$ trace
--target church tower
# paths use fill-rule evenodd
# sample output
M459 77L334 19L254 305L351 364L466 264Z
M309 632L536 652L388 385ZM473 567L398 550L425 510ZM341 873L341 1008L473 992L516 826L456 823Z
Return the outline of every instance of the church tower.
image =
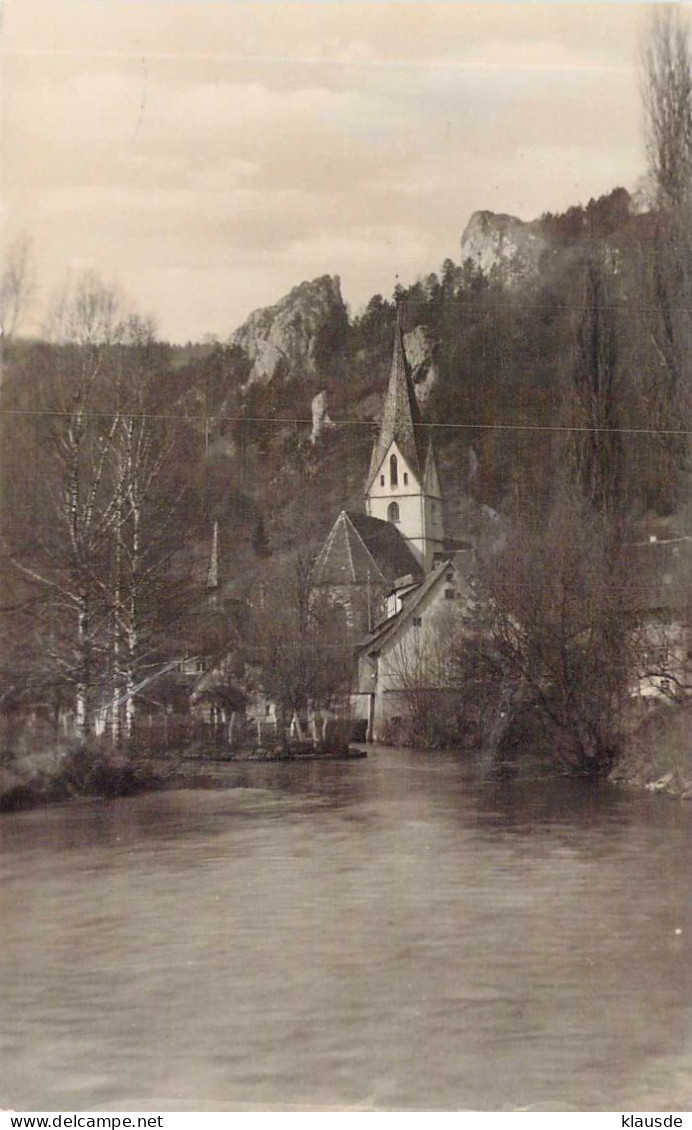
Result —
M436 556L444 553L444 537L441 488L432 443L426 438L404 349L402 327L397 318L391 371L384 406L380 432L374 446L365 492L366 515L393 523L408 544L414 556L426 573L433 568Z

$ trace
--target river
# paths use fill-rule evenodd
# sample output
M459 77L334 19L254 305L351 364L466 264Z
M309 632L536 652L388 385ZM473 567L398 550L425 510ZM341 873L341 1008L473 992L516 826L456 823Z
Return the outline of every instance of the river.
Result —
M83 802L0 817L2 925L0 952L2 1107L23 1110L241 1110L245 1109L474 1110L692 1110L692 809L678 800L558 781L479 784L456 755L375 749L364 762L229 766L224 772L230 788L179 790L108 802Z

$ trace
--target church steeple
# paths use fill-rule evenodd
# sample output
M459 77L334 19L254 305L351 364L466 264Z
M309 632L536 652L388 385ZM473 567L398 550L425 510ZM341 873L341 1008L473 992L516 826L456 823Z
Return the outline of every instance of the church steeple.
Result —
M219 555L219 525L217 520L214 524L211 550L206 585L210 602L216 603L220 582Z
M380 433L373 449L366 488L368 492L392 444L396 443L401 453L407 461L411 470L421 479L425 453L422 421L405 352L400 313L397 309L397 320L389 382L384 404Z
M397 527L424 570L428 571L433 567L435 556L444 551L444 535L442 517L442 496L432 443L425 439L421 417L405 352L402 326L398 311L389 383L384 403L381 428L373 449L365 494L366 514L392 523Z

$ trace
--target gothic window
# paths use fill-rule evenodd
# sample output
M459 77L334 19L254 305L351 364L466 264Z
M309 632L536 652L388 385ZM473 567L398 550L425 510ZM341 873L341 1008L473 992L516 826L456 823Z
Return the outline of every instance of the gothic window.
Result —
M387 511L387 515L388 521L395 523L399 523L400 519L400 516L398 504L396 502L392 502L389 506ZM395 458L394 456L391 458Z
M408 473L404 471L403 478L404 485L408 485Z
M382 475L380 475L380 485L384 487L385 485L385 477L382 473Z
M396 454L392 454L390 458L390 485L395 488L398 484L398 467Z

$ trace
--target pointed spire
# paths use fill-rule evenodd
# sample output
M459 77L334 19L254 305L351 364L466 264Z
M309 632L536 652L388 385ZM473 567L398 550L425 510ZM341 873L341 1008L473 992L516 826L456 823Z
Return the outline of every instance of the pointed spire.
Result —
M217 590L220 582L219 561L219 529L218 520L214 522L212 544L209 566L207 576L207 589L211 591Z
M380 432L373 451L366 489L369 489L392 443L396 442L402 454L413 471L420 479L424 461L424 442L422 432L422 421L405 352L400 308L397 303L397 321L389 383L385 399Z

